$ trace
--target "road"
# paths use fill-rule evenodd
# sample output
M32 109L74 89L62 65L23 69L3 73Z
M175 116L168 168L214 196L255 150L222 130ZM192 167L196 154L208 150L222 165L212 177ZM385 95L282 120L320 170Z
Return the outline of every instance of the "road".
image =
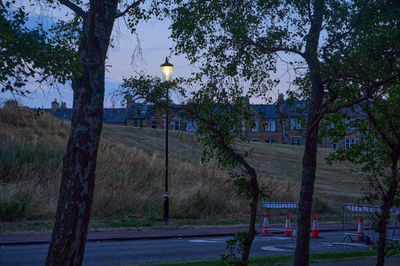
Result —
M149 263L174 262L221 259L219 255L225 253L226 240L231 239L228 237L217 237L215 238L196 238L174 239L143 240L125 241L88 242L86 246L84 265L119 265ZM43 265L45 260L48 244L37 244L39 245L0 246L0 265ZM265 237L257 236L254 242L251 254L253 256L262 256L284 254L290 254L294 252L295 246L295 238L288 238L280 236ZM311 252L325 252L359 250L367 250L372 248L362 243L341 243L343 236L343 232L324 232L322 238L311 240Z

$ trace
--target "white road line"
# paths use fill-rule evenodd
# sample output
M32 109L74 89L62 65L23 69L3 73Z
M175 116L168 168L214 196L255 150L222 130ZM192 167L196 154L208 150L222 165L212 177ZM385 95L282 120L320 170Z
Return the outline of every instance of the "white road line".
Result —
M289 240L293 238L288 237L272 237L266 236L264 237L256 238L259 240Z
M279 252L284 251L288 251L286 250L277 248L273 246L265 246L260 248L262 249L260 250L271 251L277 251Z
M196 239L194 240L188 240L188 242L195 243L214 243L221 242L225 242L227 241L222 239L222 240L211 239L207 240L200 239Z
M364 247L368 247L364 244L350 243L339 242L335 242L331 244L336 245L342 245L355 246Z

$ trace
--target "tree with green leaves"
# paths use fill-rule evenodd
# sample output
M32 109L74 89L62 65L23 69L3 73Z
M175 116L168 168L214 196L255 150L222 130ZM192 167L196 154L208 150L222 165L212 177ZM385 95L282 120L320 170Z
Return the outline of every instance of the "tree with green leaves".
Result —
M32 0L32 4L39 4L43 7L56 10L66 15L57 22L57 27L54 31L40 29L28 30L23 27L27 15L22 6L10 14L9 10L18 4L10 0L11 5L2 5L2 18L1 31L5 32L0 41L2 51L12 55L6 59L6 69L11 71L1 73L0 82L6 80L6 89L10 90L15 87L21 87L31 77L37 77L44 79L54 73L55 67L48 63L66 64L74 70L79 70L75 75L56 75L55 81L62 82L72 77L73 101L73 111L70 134L64 159L60 192L55 222L48 254L45 265L81 265L83 258L93 196L97 153L102 124L105 84L105 64L110 43L114 22L120 18L124 18L130 30L135 31L136 26L139 22L147 19L156 12L157 1L134 0L130 1L110 0L61 0L57 1L49 0L44 0L39 3ZM79 69L71 66L71 59L57 50L60 49L57 39L64 41L63 45L69 45L79 62ZM32 49L25 43L32 42ZM16 79L14 84L9 83L12 79ZM10 18L6 17L11 14Z
M60 83L64 84L80 71L79 59L75 49L75 26L74 22L67 26L57 23L54 24L47 30L40 24L32 28L27 27L28 14L23 6L15 8L12 1L0 2L0 84L1 92L9 91L18 95L25 95L31 92L23 87L27 84L34 81L52 86L56 83Z
M365 178L364 201L380 205L380 212L376 214L374 221L375 229L379 233L377 265L384 265L384 258L388 254L387 243L387 223L390 216L390 210L399 194L399 187L400 177L399 173L400 145L400 117L398 113L400 109L400 4L389 1L385 1L371 10L372 14L369 21L359 26L359 31L363 34L354 35L349 40L348 45L339 52L348 54L348 63L344 64L346 68L345 74L337 78L342 82L351 85L352 93L362 92L370 95L369 99L354 107L360 115L355 119L349 116L349 112L354 114L355 110L349 109L345 112L340 112L327 117L325 125L334 123L335 127L327 130L328 135L333 136L338 139L344 137L347 131L347 127L357 128L362 136L360 143L346 150L339 150L330 156L330 160L347 160L359 166L359 170ZM349 124L344 123L349 120Z
M277 62L281 54L291 54L293 58L290 63L298 74L295 84L299 87L292 95L307 102L305 109L307 113L305 129L305 145L302 163L303 168L298 213L295 265L309 265L309 246L312 202L316 175L316 167L319 125L325 115L364 101L370 97L373 90L380 83L390 80L392 72L378 80L364 83L366 89L350 91L354 84L344 82L351 65L347 54L340 51L347 46L350 39L362 36L362 26L377 14L373 12L381 5L383 1L333 1L321 0L299 1L250 1L244 0L236 1L176 1L178 6L172 12L172 37L176 41L175 52L185 54L190 61L199 65L201 70L197 77L239 76L249 85L248 92L250 96L263 96L266 89L270 88L277 82L271 78L271 72L277 71Z
M241 265L247 265L251 248L256 232L255 227L259 197L265 195L258 182L256 170L248 161L249 151L241 149L238 144L247 141L242 131L242 125L247 123L251 124L253 118L256 114L249 104L248 100L242 97L242 88L238 87L238 80L230 78L215 80L206 80L196 84L202 89L196 90L190 95L187 91L188 86L193 85L191 80L177 79L173 81L163 82L158 78L142 75L125 79L120 89L115 92L116 97L122 97L124 102L142 102L142 104L151 103L162 109L167 109L179 112L183 119L197 124L196 138L204 145L202 161L207 163L212 157L216 159L220 167L229 171L238 195L249 202L249 228L247 233L241 232L233 239L228 242L228 254L223 255L222 259L230 264ZM175 105L169 100L165 98L166 90L175 90L187 99L184 105ZM240 259L237 255L234 251L238 251Z
M390 215L390 209L394 206L396 197L399 200L399 191L400 175L399 171L400 149L400 116L397 110L400 110L400 86L395 86L390 88L386 88L384 93L357 106L362 111L363 115L347 124L340 125L340 121L335 124L335 129L330 130L330 134L338 139L343 138L346 133L346 127L357 127L362 137L361 141L347 149L340 149L331 154L328 161L336 160L341 161L346 160L360 166L357 170L362 174L364 181L363 196L362 200L370 204L378 204L380 208L373 220L375 229L379 235L379 239L377 243L378 254L377 261L377 265L384 265L385 256L390 253L387 248L387 225Z

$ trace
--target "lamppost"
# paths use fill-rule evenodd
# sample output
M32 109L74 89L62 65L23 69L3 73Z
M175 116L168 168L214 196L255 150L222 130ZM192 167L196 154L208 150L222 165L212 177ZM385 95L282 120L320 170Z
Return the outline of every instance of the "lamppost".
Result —
M169 205L168 184L168 133L169 119L168 121L169 112L168 108L165 108L166 119L164 120L166 121L165 126L165 185L164 206L164 224L168 225L169 219ZM169 81L172 77L173 65L168 62L167 56L165 61L162 65L161 63L161 68L162 74L165 80L165 81ZM168 105L169 99L168 90L168 86L166 86L166 102Z

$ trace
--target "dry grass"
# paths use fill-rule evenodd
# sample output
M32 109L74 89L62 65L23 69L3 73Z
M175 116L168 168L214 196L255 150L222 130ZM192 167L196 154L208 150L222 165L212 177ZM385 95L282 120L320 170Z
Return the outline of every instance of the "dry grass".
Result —
M259 142L249 142L251 143L241 145L241 149L249 151L250 155L249 159L253 167L255 167L259 175L260 183L270 186L270 196L268 200L273 201L298 201L299 190L301 178L303 150L303 146L297 146L277 144L270 144ZM353 167L350 163L335 163L329 166L324 159L331 151L331 149L320 148L318 152L318 161L316 177L315 194L317 199L326 203L332 208L336 210L340 210L343 202L355 202L361 197L360 184L361 180L357 174L350 172ZM104 125L102 134L104 138L131 147L136 147L148 153L155 152L163 155L164 147L164 130L143 128L137 128L115 125ZM197 142L193 134L174 131L169 132L169 145L170 155L182 162L187 162L191 164L195 167L200 166L202 150L202 146Z
M69 123L55 119L50 114L44 113L38 115L33 111L10 106L0 109L0 158L15 158L6 168L0 160L0 219L6 220L27 219L53 219L55 211L61 176L62 159L69 131ZM164 185L164 130L136 128L114 125L104 125L98 157L96 184L92 213L94 217L126 216L142 219L160 220L162 213L162 201ZM210 219L221 218L239 219L245 217L248 211L248 206L246 202L237 198L227 173L217 168L215 164L201 165L202 146L196 142L194 135L181 132L170 132L170 172L171 218L195 218ZM260 178L260 182L268 187L271 201L297 201L301 170L302 147L297 147L286 145L275 145L253 142L240 147L251 151L251 163L257 168ZM334 209L340 209L343 202L356 200L359 196L356 176L350 173L350 165L345 164L329 166L322 159L330 151L320 149L316 191L318 201Z
M21 218L32 219L51 219L55 212L61 176L62 159L69 129L69 123L53 118L50 114L44 113L38 115L31 110L9 107L0 110L0 133L2 137L0 143L0 152L4 158L13 158L12 162L0 164L0 217L4 220L13 220ZM132 217L152 219L161 219L164 182L164 155L157 150L152 151L129 145L125 145L102 137L100 144L96 174L96 186L92 213L95 217L99 217L128 215ZM171 155L170 162L170 172L171 216L177 218L212 218L224 216L228 213L234 212L241 216L247 211L246 203L236 198L229 184L229 178L226 172L220 170L214 165L207 165L193 164Z

